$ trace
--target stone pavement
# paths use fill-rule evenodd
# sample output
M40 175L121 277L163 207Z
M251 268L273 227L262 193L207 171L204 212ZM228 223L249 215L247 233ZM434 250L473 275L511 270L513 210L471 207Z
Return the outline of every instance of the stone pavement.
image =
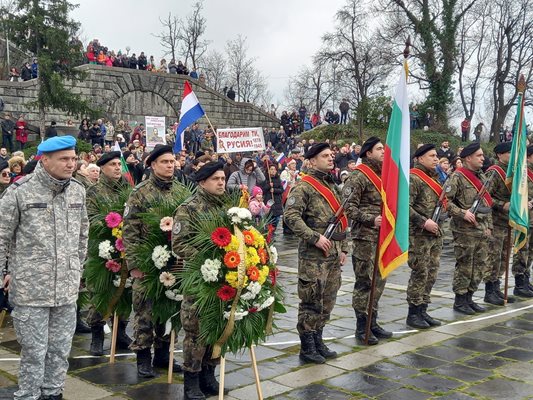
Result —
M392 339L368 348L356 345L354 337L354 315L351 305L351 294L354 280L351 262L343 268L343 282L332 318L324 333L331 347L339 353L339 357L322 365L302 365L298 358L299 342L295 328L297 311L296 280L297 256L295 239L276 235L276 244L279 251L280 279L286 290L287 313L276 317L277 332L266 343L256 348L264 398L317 400L328 399L411 399L533 399L533 300L519 301L504 308L490 306L487 313L471 317L458 314L452 310L453 296L450 289L454 263L452 246L446 243L438 280L434 289L430 313L444 322L443 326L425 331L410 330L405 324L406 310L405 289L409 276L408 266L401 267L392 273L380 304L379 319L386 328L396 332ZM115 365L110 365L105 357L95 358L88 355L90 335L75 336L70 363L69 377L65 389L65 400L129 399L182 399L182 376L175 374L173 385L166 384L166 372L161 370L161 377L149 380L137 379L135 359L132 353L120 354ZM257 397L249 355L246 351L238 356L228 355L226 363L226 384L230 391L227 400L249 400ZM0 329L0 399L12 399L18 367L18 346L11 328ZM176 357L180 359L181 340L177 340ZM480 302L484 293L481 287L477 297ZM109 348L108 336L105 344Z

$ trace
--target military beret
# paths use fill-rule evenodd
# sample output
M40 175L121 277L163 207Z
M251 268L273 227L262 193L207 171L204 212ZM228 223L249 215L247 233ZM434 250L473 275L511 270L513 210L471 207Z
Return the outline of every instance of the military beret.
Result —
M527 155L528 157L532 155L533 155L533 145L529 146L527 148Z
M9 168L9 166L8 162L4 160L0 160L0 171L4 171L2 170Z
M218 171L223 170L224 166L223 163L216 161L210 161L202 166L193 176L194 180L198 182L202 181L208 178Z
M120 159L121 155L121 151L111 151L113 152L104 153L101 158L97 160L96 165L100 167L115 159Z
M46 153L64 150L74 150L76 145L76 139L72 136L66 135L64 136L56 136L48 139L41 143L38 147L38 151L42 153Z
M431 144L425 144L421 146L415 151L415 152L413 156L415 157L419 157L425 154L431 150L433 150L437 147L435 145Z
M305 159L310 159L316 156L326 149L330 149L330 145L327 143L316 143L311 146L308 149L304 156Z
M155 147L146 159L146 166L150 166L152 162L162 155L168 153L173 154L173 150L172 146L168 145L159 144L155 146Z
M504 142L496 145L493 150L495 154L503 154L511 151L512 143L513 142Z
M366 158L366 154L367 152L372 150L375 145L380 142L382 140L376 137L371 137L365 141L362 146L359 154L361 158Z
M481 148L480 143L476 142L475 142L468 145L461 151L460 156L462 158L464 158L471 155L477 151Z

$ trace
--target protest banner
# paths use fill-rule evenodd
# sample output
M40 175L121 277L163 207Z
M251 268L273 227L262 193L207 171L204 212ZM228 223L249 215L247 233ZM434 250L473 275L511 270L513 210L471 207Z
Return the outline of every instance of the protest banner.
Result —
M217 147L217 153L251 152L261 151L265 149L265 145L262 127L257 128L240 128L218 129L216 133Z

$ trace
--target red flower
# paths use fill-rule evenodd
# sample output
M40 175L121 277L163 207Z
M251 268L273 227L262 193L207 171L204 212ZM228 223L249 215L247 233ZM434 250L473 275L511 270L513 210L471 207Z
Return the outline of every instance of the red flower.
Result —
M224 257L224 264L229 268L236 268L240 263L241 259L239 253L235 251L229 251Z
M228 229L224 227L220 227L220 228L215 229L211 235L211 239L213 243L217 245L219 247L223 247L228 246L231 242L231 233Z
M257 312L257 307L250 307L248 310L249 313L253 313Z
M257 250L258 254L259 255L261 264L266 264L268 260L268 254L266 250L267 249L261 248Z
M223 301L228 301L232 300L235 296L237 292L237 290L228 285L223 285L217 292L217 296Z
M269 276L272 283L272 286L275 286L276 284L277 276L279 275L279 271L276 267L275 269L271 269L269 273Z
M247 269L247 274L250 280L255 281L256 281L259 279L260 275L258 268L256 266L252 266Z
M273 225L272 224L268 224L268 232L266 240L268 244L270 244L272 240L272 236L273 236L275 230Z
M121 269L121 264L113 260L109 260L105 263L105 267L110 271L114 273L116 273L120 271Z
M254 244L255 239L254 234L250 231L245 230L241 233L243 233L244 240L246 245L251 246Z

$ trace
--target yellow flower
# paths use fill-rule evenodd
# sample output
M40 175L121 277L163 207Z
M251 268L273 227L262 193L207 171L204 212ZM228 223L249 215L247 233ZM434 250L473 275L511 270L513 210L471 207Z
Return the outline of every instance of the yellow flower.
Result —
M226 282L232 287L237 289L239 287L238 282L238 272L236 271L233 271L226 273L225 278ZM248 278L245 274L241 287L242 289L248 285Z
M256 228L253 227L249 230L253 233L254 239L254 247L259 248L261 248L265 246L266 242L263 236Z
M259 279L256 281L260 284L263 285L267 278L269 274L269 269L267 266L263 266L259 271Z
M224 249L226 252L233 251L237 251L239 247L239 241L236 236L232 235L231 237L231 241L229 245L224 247Z
M118 228L113 228L112 231L112 236L118 238L122 238L122 231L121 229L117 227Z
M246 266L252 266L260 263L260 258L258 254L256 249L252 247L247 247L246 252L246 256L245 263L246 261Z

